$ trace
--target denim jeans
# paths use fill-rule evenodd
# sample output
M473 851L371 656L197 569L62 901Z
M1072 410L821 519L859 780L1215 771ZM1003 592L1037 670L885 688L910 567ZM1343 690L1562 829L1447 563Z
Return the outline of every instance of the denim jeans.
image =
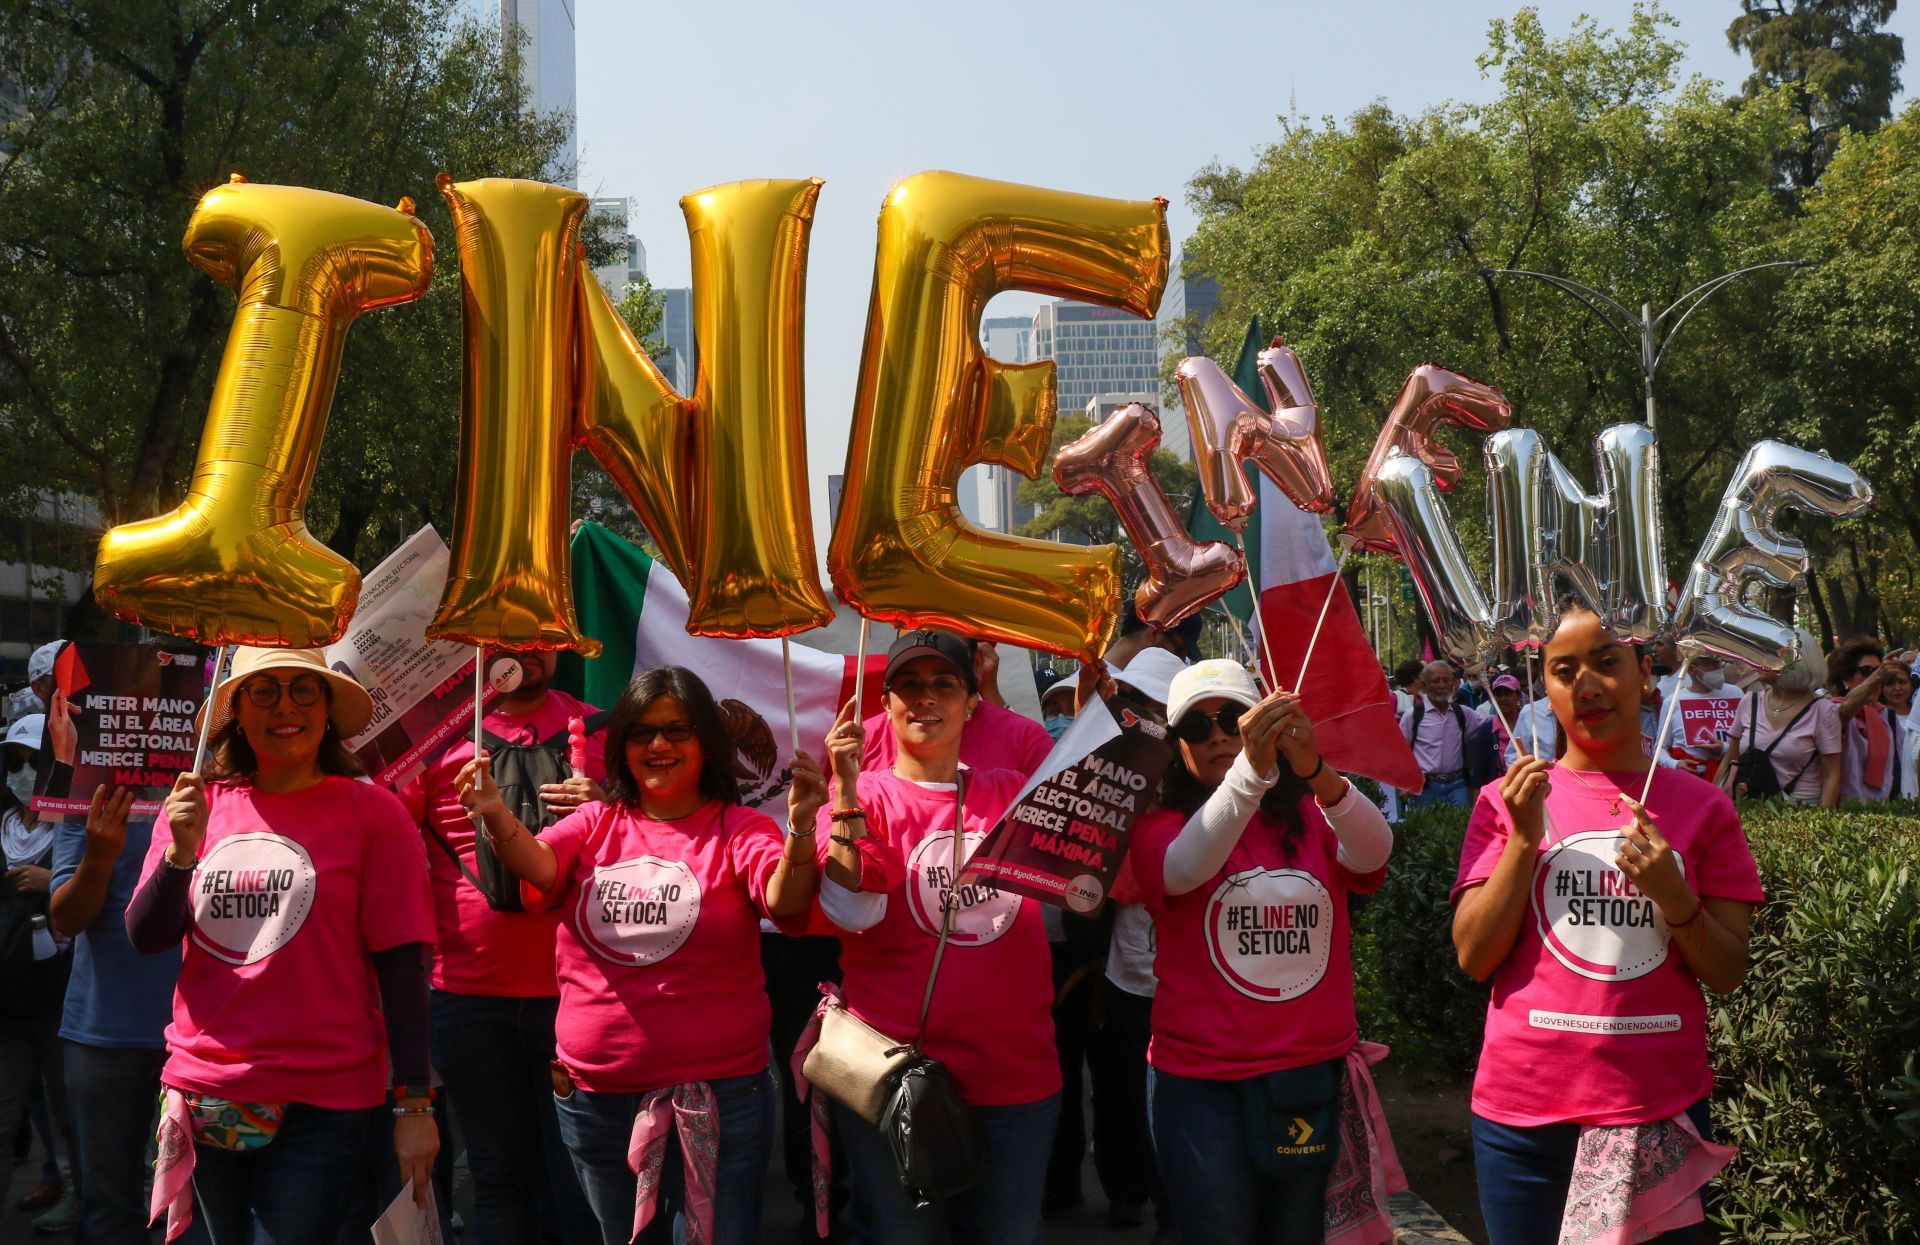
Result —
M146 1189L148 1144L154 1138L159 1076L168 1054L165 1049L96 1047L69 1041L63 1043L68 1094L75 1126L74 1147L79 1179L83 1189L83 1235L88 1245L150 1245Z
M855 1214L849 1240L857 1245L942 1245L950 1236L955 1245L1037 1245L1042 1231L1041 1205L1060 1106L1059 1093L1037 1102L1008 1106L970 1108L983 1142L984 1164L980 1182L967 1192L916 1209L903 1190L890 1150L876 1129L849 1111L835 1111L834 1116L850 1168Z
M1522 1128L1498 1123L1473 1114L1471 1130L1480 1202L1490 1245L1551 1245L1558 1240L1581 1125L1571 1123ZM1701 1225L1691 1225L1652 1237L1662 1245L1692 1245L1706 1239ZM1686 1112L1702 1136L1710 1138L1709 1101L1702 1099Z
M254 1150L232 1151L196 1142L193 1221L182 1239L192 1245L332 1245L337 1237L370 1128L390 1126L392 1118L384 1107L340 1111L298 1103L288 1105L283 1123L271 1143Z
M430 1029L433 1059L466 1150L476 1200L471 1245L530 1245L591 1240L598 1231L560 1134L554 1110L550 1064L554 1056L555 997L517 998L460 994L436 990L431 994Z
M1180 1240L1220 1245L1312 1245L1323 1240L1327 1168L1314 1167L1291 1179L1277 1179L1257 1173L1250 1159L1240 1083L1194 1079L1151 1068L1149 1075L1150 1119L1156 1153Z
M1440 779L1429 777L1420 793L1409 797L1407 803L1409 808L1435 805L1466 807L1470 804L1467 787L1463 777Z
M772 1148L777 1087L769 1070L751 1075L710 1081L719 1113L718 1162L713 1209L713 1245L753 1245L758 1238L763 1187ZM634 1220L637 1178L628 1164L628 1153L641 1095L596 1093L577 1089L567 1098L555 1100L560 1130L598 1225L596 1236L575 1238L584 1242L598 1238L606 1245L629 1245ZM639 1240L640 1245L663 1245L686 1240L684 1170L677 1131L670 1138L655 1217Z

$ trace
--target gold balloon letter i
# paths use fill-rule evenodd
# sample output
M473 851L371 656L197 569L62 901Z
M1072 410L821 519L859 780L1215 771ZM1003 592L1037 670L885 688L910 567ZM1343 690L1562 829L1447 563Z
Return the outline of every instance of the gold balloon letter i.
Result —
M592 656L600 647L576 626L568 573L569 463L574 449L587 448L615 479L689 593L691 632L728 636L777 635L814 627L832 618L817 575L806 491L802 343L807 243L819 179L739 182L715 187L681 199L691 237L698 369L692 396L677 395L629 331L581 255L580 233L588 199L577 191L532 181L488 179L457 183L443 176L440 184L456 219L464 296L462 448L448 586L429 635L487 646L573 648Z
M1039 189L942 172L913 175L893 188L880 213L874 277L840 511L829 553L829 568L838 594L866 615L908 626L936 626L1083 657L1097 656L1118 619L1120 583L1114 546L1088 548L981 531L964 521L954 498L959 475L972 463L997 463L1034 477L1046 458L1055 411L1053 363L1005 366L985 357L977 343L981 312L995 293L1015 288L1108 304L1142 317L1153 316L1165 283L1168 251L1164 201L1125 201Z
M204 195L188 223L184 244L190 262L235 291L239 301L219 368L187 498L164 516L115 527L100 542L95 569L95 595L102 607L119 618L212 644L318 646L342 635L358 598L359 575L352 565L324 547L308 532L303 513L332 400L347 328L360 312L413 300L426 292L432 272L433 241L406 199L395 209L319 190L247 183L238 176Z

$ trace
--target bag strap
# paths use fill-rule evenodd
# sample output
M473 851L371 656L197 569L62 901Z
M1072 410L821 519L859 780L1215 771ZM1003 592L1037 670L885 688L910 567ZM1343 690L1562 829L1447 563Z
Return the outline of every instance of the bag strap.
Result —
M925 1030L938 974L955 920L958 904L958 887L963 839L962 822L965 788L965 769L956 772L956 802L953 829L953 852L948 891L943 908L942 928L924 991L920 1017L913 1039L908 1045L917 1052Z
M429 815L422 823L434 839L441 847L463 877L478 891L484 894L485 890L477 876L469 869L461 857L448 840L433 823ZM476 834L485 832L476 827Z
M1770 762L1773 751L1783 742L1784 738L1803 717L1813 709L1818 700L1818 695L1807 703L1776 735L1775 739L1761 752ZM1759 698L1755 698L1756 713ZM1800 771L1804 774L1806 766ZM1819 755L1816 746L1815 755Z

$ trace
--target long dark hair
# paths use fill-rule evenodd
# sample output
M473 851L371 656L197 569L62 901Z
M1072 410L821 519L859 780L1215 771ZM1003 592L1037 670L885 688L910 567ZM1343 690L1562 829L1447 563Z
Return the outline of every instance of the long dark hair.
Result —
M1280 825L1279 848L1283 858L1291 860L1307 826L1300 810L1301 802L1312 793L1308 783L1296 775L1283 754L1278 757L1279 780L1262 796L1257 812ZM1183 817L1191 817L1212 794L1214 789L1201 782L1186 766L1183 750L1175 743L1171 761L1163 776L1159 796L1160 807L1178 810Z
M242 781L252 779L258 768L258 755L242 733L236 711L210 735L205 777L210 780ZM365 770L353 753L347 749L330 717L332 688L322 678L321 685L330 714L315 759L316 767L325 775L353 778L361 777ZM229 695L238 697L243 689L237 684Z
M649 669L636 676L614 706L606 731L604 788L611 801L632 809L640 804L640 787L625 761L628 741L654 701L669 696L685 709L703 754L698 789L704 797L732 805L740 802L734 745L713 696L702 680L689 669L669 666Z

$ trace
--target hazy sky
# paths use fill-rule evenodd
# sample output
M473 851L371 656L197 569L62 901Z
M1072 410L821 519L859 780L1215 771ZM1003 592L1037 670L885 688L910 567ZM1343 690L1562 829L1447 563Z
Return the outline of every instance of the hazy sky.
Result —
M1185 182L1211 160L1240 165L1279 135L1278 116L1345 117L1378 97L1404 113L1447 99L1488 99L1496 87L1475 69L1489 21L1520 6L1479 0L1279 0L1185 5L1059 0L782 4L719 0L672 4L577 0L577 88L580 188L590 194L633 198L632 230L647 247L649 275L658 287L689 283L688 247L678 197L716 183L754 177L824 177L812 234L806 329L810 461L816 529L825 521L824 475L842 468L870 283L875 214L891 183L918 170L946 169L1034 185L1132 199L1166 196L1175 244L1193 230ZM1728 47L1723 30L1739 9L1734 0L1670 0L1692 70L1728 83L1744 78L1748 62ZM1550 31L1563 34L1582 11L1619 25L1631 11L1622 0L1537 4ZM1920 74L1920 4L1900 10L1891 27L1907 41L1909 79ZM1008 294L988 314L1033 307L1038 298Z

